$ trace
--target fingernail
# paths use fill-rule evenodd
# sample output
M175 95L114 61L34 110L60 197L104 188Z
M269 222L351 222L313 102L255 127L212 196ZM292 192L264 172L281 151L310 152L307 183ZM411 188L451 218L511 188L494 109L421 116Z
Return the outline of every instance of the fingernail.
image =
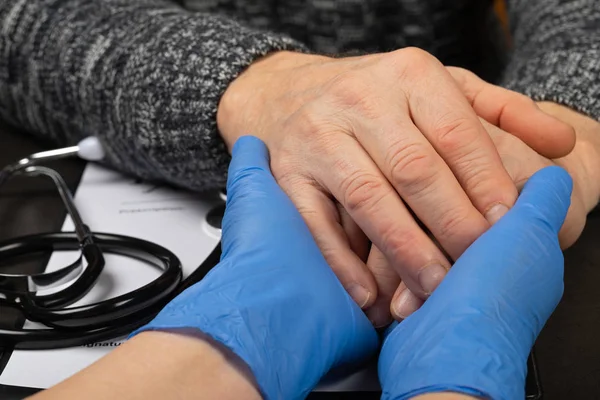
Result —
M366 310L366 314L369 319L375 328L380 328L388 325L392 321L392 317L387 306L384 308L380 306L374 306Z
M410 290L406 289L401 293L400 293L393 303L392 305L394 313L397 317L401 319L405 319L419 308L422 303L422 301L415 296Z
M446 275L447 271L441 264L430 264L420 271L418 277L421 287L426 294L431 294L437 287L441 282Z
M485 214L485 218L487 219L489 223L493 225L494 224L503 216L507 213L509 209L506 205L499 203L490 208Z
M353 283L348 286L347 290L349 294L359 306L362 309L368 302L370 298L370 292L365 288L361 285Z

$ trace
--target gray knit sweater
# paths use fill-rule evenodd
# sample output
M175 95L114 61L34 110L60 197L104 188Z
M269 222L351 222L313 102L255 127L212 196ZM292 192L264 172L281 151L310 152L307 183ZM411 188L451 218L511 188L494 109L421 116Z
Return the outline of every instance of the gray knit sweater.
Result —
M197 190L224 186L229 157L215 125L218 100L230 82L254 59L280 49L311 51L327 54L385 51L412 45L426 49L446 63L466 67L491 80L541 100L550 100L565 104L600 120L600 0L509 0L514 50L508 59L499 27L488 0L188 0L186 5L167 0L0 0L0 118L40 137L52 140L54 146L73 143L88 135L97 135L107 148L109 165L147 179L159 180Z

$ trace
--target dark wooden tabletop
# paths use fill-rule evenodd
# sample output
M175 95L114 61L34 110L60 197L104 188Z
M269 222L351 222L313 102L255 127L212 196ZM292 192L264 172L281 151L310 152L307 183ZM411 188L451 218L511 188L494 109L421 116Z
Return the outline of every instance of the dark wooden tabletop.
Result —
M543 331L536 345L536 353L545 399L585 399L600 398L600 214L592 213L582 236L574 246L566 252L565 293L561 303ZM59 198L50 182L35 178L31 181L15 181L0 189L0 240L25 234L60 229L65 213ZM45 148L44 144L34 140L29 136L0 124L0 168L22 157ZM54 164L72 189L77 186L84 164L76 159ZM24 397L32 391L0 387L0 399L15 399ZM25 267L35 271L44 267L38 264ZM0 372L3 366L0 356Z

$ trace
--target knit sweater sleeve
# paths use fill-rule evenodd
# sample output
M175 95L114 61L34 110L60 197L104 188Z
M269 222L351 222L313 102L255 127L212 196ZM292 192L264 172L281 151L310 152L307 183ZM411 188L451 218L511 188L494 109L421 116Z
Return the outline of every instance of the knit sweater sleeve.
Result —
M503 80L504 86L524 93L539 101L551 101L568 106L595 119L600 120L600 0L509 0L509 13L514 51Z
M254 60L270 52L283 49L298 50L303 46L284 36L250 29L222 16L188 12L169 0L1 0L0 5L0 118L40 137L51 139L55 145L73 144L85 136L96 135L104 145L108 164L123 171L148 179L164 181L191 189L201 190L224 186L229 156L217 130L216 115L219 100L229 83Z

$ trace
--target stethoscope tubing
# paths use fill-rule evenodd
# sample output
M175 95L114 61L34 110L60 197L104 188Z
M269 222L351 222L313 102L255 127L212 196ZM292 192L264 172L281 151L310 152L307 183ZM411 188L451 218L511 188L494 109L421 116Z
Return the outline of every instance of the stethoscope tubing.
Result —
M75 156L91 161L100 161L105 155L98 138L88 137L75 146L33 154L0 170L0 186L13 175L45 175L53 180L75 225L75 232L58 232L29 235L0 242L0 262L5 262L17 257L56 251L79 251L80 255L76 261L56 271L37 274L10 274L0 273L0 304L18 309L27 320L42 323L47 327L38 329L10 328L0 329L0 350L21 349L51 349L77 346L124 336L151 320L175 295L199 280L219 262L221 252L220 243L196 270L186 279L182 281L182 269L180 261L175 254L160 245L144 240L127 236L107 233L92 233L80 217L70 192L60 175L56 171L37 165L43 162ZM75 306L70 306L82 298L93 288L105 265L103 254L118 254L141 260L162 270L160 276L145 285L119 296L90 304ZM68 286L50 294L40 295L39 291L71 282ZM83 260L88 263L83 269Z
M121 337L130 333L148 322L173 298L194 283L198 281L219 262L221 253L220 243L195 271L187 278L179 282L175 286L163 291L161 296L153 293L152 298L141 307L139 303L124 303L126 307L117 318L110 320L101 316L105 324L94 324L93 328L84 324L69 326L58 325L54 327L38 329L8 328L0 329L0 349L38 350L43 349L53 349L85 345L93 343ZM98 243L103 243L104 235L113 236L109 234L99 234ZM89 322L91 315L87 314L80 322ZM54 325L52 321L46 319L45 324ZM132 296L133 291L123 296ZM86 314L94 311L85 309ZM150 242L146 242L155 246L159 246ZM115 299L108 299L109 303ZM60 235L66 234L62 231ZM130 238L136 240L141 239ZM136 304L135 308L132 304Z

